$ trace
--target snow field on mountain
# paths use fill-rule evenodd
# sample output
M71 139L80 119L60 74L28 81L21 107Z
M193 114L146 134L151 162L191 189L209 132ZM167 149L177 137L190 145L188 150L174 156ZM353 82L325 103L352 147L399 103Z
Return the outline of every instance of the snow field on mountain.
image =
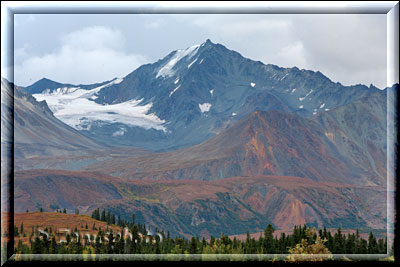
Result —
M37 101L46 101L49 107L57 118L72 127L78 130L85 129L84 125L87 125L95 121L111 123L122 123L131 126L138 126L147 129L152 128L158 130L166 131L163 125L165 121L160 119L154 114L147 114L152 106L152 102L145 105L140 105L143 99L135 100L131 100L121 103L109 105L102 105L90 100L96 98L96 94L105 87L115 84L120 83L123 79L117 79L107 84L90 90L86 90L78 88L59 88L52 92L46 91L40 94L33 94Z

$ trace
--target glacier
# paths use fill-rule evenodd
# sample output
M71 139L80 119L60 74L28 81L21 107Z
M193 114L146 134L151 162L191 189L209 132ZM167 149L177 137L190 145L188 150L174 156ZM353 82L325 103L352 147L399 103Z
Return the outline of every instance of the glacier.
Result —
M42 93L33 95L37 101L41 101L45 100L55 117L56 117L68 125L78 130L85 129L92 123L96 121L111 123L122 123L131 126L136 126L148 129L154 129L166 132L166 128L162 125L166 122L152 113L148 113L152 106L151 102L144 105L140 105L143 99L135 99L120 103L114 104L100 104L93 101L97 96L95 95L103 88L122 82L122 79L116 79L109 83L90 90L85 90L78 87L66 88L58 88L51 92L45 89Z

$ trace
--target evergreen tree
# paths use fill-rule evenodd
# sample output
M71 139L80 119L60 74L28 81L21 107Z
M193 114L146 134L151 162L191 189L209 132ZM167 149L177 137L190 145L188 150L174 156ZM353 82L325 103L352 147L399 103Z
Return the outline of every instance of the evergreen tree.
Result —
M284 232L282 232L279 239L278 244L276 248L277 249L277 253L282 254L286 254L287 252L287 241L286 236Z
M201 255L203 253L203 249L207 246L207 242L203 236L201 243L200 250Z
M14 234L15 238L17 236L19 236L18 228L15 224L14 227Z
M99 254L101 250L102 234L101 230L99 230L95 239L95 247L94 245L95 253L98 254Z
M348 234L348 237L346 241L345 249L345 253L348 254L354 254L356 250L355 241L356 239L354 234Z
M360 246L359 242L360 244L360 238L359 231L357 228L355 235L355 254L358 254L358 251Z
M55 238L55 236L52 236L50 243L49 250L49 254L56 254L57 252L57 244Z
M93 218L97 220L100 220L100 212L98 207L97 209L93 211L92 215L92 219Z
M106 221L106 214L104 209L101 214L100 220L102 221Z
M378 248L377 244L376 239L373 235L372 232L370 232L368 240L368 254L373 254L378 253Z
M356 250L357 250L357 254L367 254L368 250L367 243L368 242L364 239L362 237L358 243L358 246Z
M162 242L163 248L163 253L170 253L170 252L173 247L173 241L170 237L170 233L168 230L167 235L167 236L163 243Z
M264 240L263 245L264 249L264 253L269 254L270 254L274 253L275 249L275 242L273 234L274 230L274 229L271 224L268 224L268 225L264 232Z
M130 232L131 231L133 241L132 245L133 244L131 251L131 253L139 253L141 251L141 247L140 242L141 244L141 239L139 235L139 229L137 225L136 224L131 228Z
M385 243L384 239L380 239L379 238L378 243L377 253L382 254L386 254Z
M384 254L388 253L387 240L387 235L385 238L384 249L384 253L383 251Z
M135 214L132 214L132 225L136 224L135 223L135 216L136 218Z
M42 254L43 249L41 239L40 240L39 236L36 236L35 240L33 241L31 245L33 255L34 254Z
M112 254L114 249L114 236L112 232L111 232L109 236L108 237L109 241L108 239L107 246L107 252L108 254Z
M193 236L190 243L190 248L189 252L190 254L194 254L198 253L198 245L195 238Z
M322 239L328 239L328 236L326 228L324 226L323 232Z
M336 232L333 238L333 252L336 254L344 254L345 252L345 246L344 237L341 232L341 228L338 228L337 233Z
M41 234L42 238L42 252L40 253L47 254L49 253L49 247L50 243L48 239L46 234Z
M116 254L120 254L124 253L124 249L125 243L123 237L122 239L122 235L118 235L116 236L115 247L115 252Z
M107 224L110 224L111 222L111 218L110 211L108 211L106 216L106 220Z
M69 233L67 233L66 236L66 244L69 245L71 241L71 237Z

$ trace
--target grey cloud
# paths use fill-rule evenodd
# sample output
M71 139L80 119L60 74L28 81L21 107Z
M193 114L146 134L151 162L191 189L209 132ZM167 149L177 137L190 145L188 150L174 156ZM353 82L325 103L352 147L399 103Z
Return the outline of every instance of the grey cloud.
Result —
M59 53L69 43L61 37L91 27L104 27L113 31L117 39L123 39L124 43L107 42L103 45L118 53L98 55L103 58L107 56L114 57L132 55L143 61L155 62L173 50L180 49L204 42L208 38L242 54L251 59L286 67L296 66L300 68L319 70L333 80L347 85L361 83L369 85L371 83L381 88L386 86L386 16L373 14L369 15L289 15L267 14L241 14L237 15L227 14L155 14L109 15L65 15L34 15L34 22L28 25L21 23L16 28L15 48L20 49L26 46L26 50L18 51L27 53L33 58L42 58ZM73 43L83 47L88 43L96 46L96 38L94 33L89 41ZM117 76L123 76L128 71L124 70ZM117 64L116 59L112 59L109 64ZM99 77L98 82L108 79ZM49 76L44 71L41 76ZM97 47L98 53L104 51ZM132 64L131 72L136 67ZM77 76L73 80L80 80Z
M100 26L98 27L90 27L71 32L65 35L61 38L61 46L54 51L42 56L30 56L14 67L16 84L24 86L28 85L33 81L46 77L61 82L78 84L81 83L95 83L100 81L109 80L116 77L123 77L142 64L148 63L148 59L144 56L133 54L129 54L121 49L124 46L125 38L119 31Z

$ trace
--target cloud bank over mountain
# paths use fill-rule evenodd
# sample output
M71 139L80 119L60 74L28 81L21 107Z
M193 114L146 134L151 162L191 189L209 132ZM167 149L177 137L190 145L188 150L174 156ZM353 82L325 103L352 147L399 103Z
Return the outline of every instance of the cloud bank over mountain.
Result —
M18 85L25 86L31 84L44 76L57 81L73 83L92 83L123 76L133 69L145 63L153 62L175 49L183 49L195 43L200 43L209 38L218 43L222 43L237 51L241 51L243 56L269 64L274 64L284 67L295 67L322 71L334 81L344 85L365 84L373 84L380 88L386 87L386 66L387 34L385 14L312 14L288 14L284 15L270 14L143 14L117 15L42 14L17 14L15 21L15 80Z
M92 27L88 27L67 33L61 37L59 46L49 52L42 55L30 55L26 46L16 50L16 57L25 55L26 59L15 66L15 80L20 84L28 84L45 76L62 82L83 83L94 83L105 78L110 79L117 77L124 76L140 65L149 62L145 56L129 53L124 50L124 46L128 45L126 39L121 31L109 27L97 26Z

